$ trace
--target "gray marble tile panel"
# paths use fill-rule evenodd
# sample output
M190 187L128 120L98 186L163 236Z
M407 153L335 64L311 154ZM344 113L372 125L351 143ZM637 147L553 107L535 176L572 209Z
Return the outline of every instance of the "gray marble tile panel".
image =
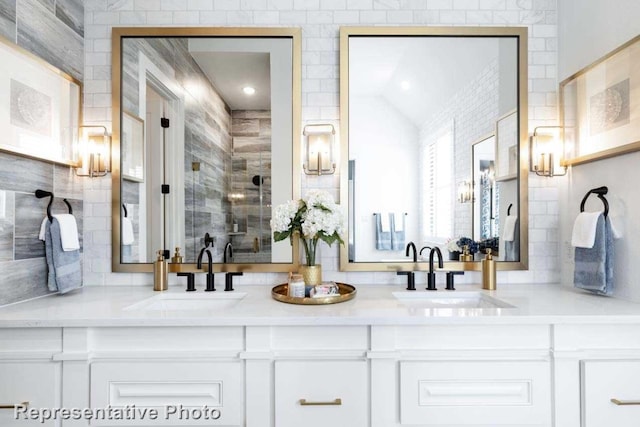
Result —
M2 273L0 276L0 305L12 303L48 294L50 293L47 288L47 275L46 262L44 258L38 258L18 261L4 262L0 262L0 269Z
M259 135L263 137L271 137L271 120L270 118L268 119L260 119L259 122Z
M43 219L46 215L46 209L49 198L37 199L33 194L15 193L15 250L14 259L18 260L44 257L44 243L38 239L41 224ZM52 213L56 211L52 207Z
M258 136L260 132L260 120L252 118L245 118L241 119L237 118L233 118L232 123L232 128L231 132L234 137L243 136Z
M0 262L13 260L14 242L14 234L15 218L14 214L15 198L15 193L10 191L0 190Z
M19 156L8 153L0 152L0 189L4 189L21 192L33 193L37 189L41 189L47 191L52 191L53 173L53 166L48 163ZM20 177L20 179L15 178Z
M84 7L83 0L56 0L55 14L58 18L82 37L84 37Z
M56 0L36 0L38 3L51 12L55 12L55 4ZM23 0L17 0L21 2L21 6L22 6Z
M121 199L123 203L132 204L136 205L140 203L140 183L133 181L123 179L121 189Z
M57 198L62 198L83 199L83 179L87 179L85 178L79 177L75 174L74 169L67 166L59 165L54 165L54 173L53 177L54 181L54 193Z
M233 149L234 153L254 153L271 151L271 137L233 137Z
M0 0L0 35L4 37L13 42L15 42L16 38L16 0Z
M232 113L233 118L250 118L265 119L271 117L271 110L234 110Z
M48 10L38 0L21 0L20 6L17 10L17 36L18 44L81 81L83 80L84 56L84 43L83 38L70 28L65 25Z

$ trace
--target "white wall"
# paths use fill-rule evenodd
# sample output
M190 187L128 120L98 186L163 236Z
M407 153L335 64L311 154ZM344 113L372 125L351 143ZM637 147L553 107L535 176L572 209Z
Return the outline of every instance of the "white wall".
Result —
M562 273L563 283L569 286L573 283L573 250L570 246L572 226L582 198L589 189L605 185L609 187L610 216L625 230L623 238L615 242L615 262L614 266L615 296L640 302L640 286L638 286L640 274L640 247L637 243L640 236L640 201L637 184L640 180L640 152L572 167L567 178L558 180L560 191L560 210L568 214L561 216L560 227L561 234L560 251L562 258ZM614 3L595 0L560 0L559 5L559 75L561 80L573 74L640 33L640 3L636 0L621 0ZM585 210L601 210L601 202L593 196Z
M556 117L557 57L556 0L517 1L513 0L178 0L145 0L108 2L96 0L87 0L85 6L85 79L84 120L111 126L111 26L284 26L301 27L303 31L302 110L303 124L320 120L339 124L339 27L349 25L460 25L527 26L529 30L529 108L530 130L536 125L554 124ZM557 190L547 180L531 177L530 182L530 271L499 273L499 282L553 282L559 279L559 265L555 243L558 230ZM110 223L111 189L110 178L85 180L85 254L98 261L85 266L84 280L89 285L151 283L151 275L110 273L111 236ZM401 283L402 279L391 273L338 273L338 252L335 246L330 249L321 245L321 260L326 278L354 283ZM319 177L301 176L302 189L325 188L338 195L339 175ZM285 277L272 274L248 274L238 279L239 284L250 282L272 284ZM468 273L463 280L479 281L478 274Z

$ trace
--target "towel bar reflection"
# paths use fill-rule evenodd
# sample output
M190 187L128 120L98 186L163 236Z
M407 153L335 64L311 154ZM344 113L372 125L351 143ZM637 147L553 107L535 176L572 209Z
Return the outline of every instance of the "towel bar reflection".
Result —
M323 401L315 402L308 401L305 399L300 399L299 402L301 406L338 406L342 405L342 400L341 398L337 398L332 401L328 401L321 402Z

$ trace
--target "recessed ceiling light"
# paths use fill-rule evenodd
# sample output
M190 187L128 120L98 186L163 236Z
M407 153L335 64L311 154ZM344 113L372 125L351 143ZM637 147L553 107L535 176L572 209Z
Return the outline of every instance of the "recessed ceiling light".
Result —
M245 95L251 95L255 94L256 91L255 88L248 86L247 86L242 89Z
M404 90L408 90L410 87L410 83L407 81L402 81L401 84L401 88Z

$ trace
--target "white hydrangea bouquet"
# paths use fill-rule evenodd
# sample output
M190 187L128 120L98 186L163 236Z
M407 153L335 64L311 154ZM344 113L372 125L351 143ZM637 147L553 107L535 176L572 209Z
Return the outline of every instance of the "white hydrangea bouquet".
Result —
M320 190L312 190L303 198L299 200L292 200L276 207L270 224L274 234L274 241L281 241L288 237L293 242L295 235L299 236L304 246L307 267L316 265L316 250L318 241L322 240L330 246L335 242L344 243L341 237L343 230L343 216L340 207L328 192Z

